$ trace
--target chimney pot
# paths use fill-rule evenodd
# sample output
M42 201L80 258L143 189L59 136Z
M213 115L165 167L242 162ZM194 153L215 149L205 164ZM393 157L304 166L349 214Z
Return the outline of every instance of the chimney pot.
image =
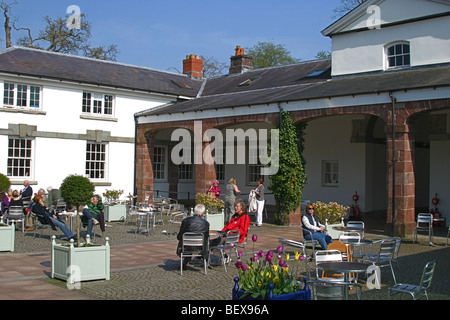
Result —
M229 74L243 73L249 70L253 70L253 58L250 56L244 54L244 48L240 47L241 46L236 46L235 51L235 55L230 58L231 62L229 70Z

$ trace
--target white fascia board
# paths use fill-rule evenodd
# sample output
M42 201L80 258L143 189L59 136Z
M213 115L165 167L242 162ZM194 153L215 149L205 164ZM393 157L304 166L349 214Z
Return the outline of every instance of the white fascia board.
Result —
M208 119L209 118L216 118L240 116L244 116L252 114L278 113L280 110L277 103L265 105L260 105L226 108L218 110L212 109L201 111L158 115L138 116L137 119L138 124L170 122ZM360 106L391 103L389 92L379 92L381 93L363 94L348 96L338 96L325 98L286 102L280 104L283 110L290 111L311 110L333 108L343 107ZM450 97L450 87L440 87L436 88L392 91L392 95L397 99L397 103L412 101L417 101L439 99L445 99Z

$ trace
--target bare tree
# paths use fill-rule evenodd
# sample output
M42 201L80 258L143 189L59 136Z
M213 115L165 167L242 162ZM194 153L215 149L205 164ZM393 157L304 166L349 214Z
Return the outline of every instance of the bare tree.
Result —
M10 13L12 5L16 5L18 1L14 1L10 3L7 3L1 0L0 4L0 8L3 12L3 14L5 18L4 26L5 34L6 48L12 47L11 46L11 36Z
M12 43L11 36L12 27L15 31L27 33L26 35L18 39L16 43L21 46L56 52L74 54L104 60L110 60L115 61L119 51L116 45L92 47L89 41L91 37L91 24L86 18L84 14L80 14L80 25L75 28L70 28L67 26L68 16L64 18L52 18L48 16L44 16L45 27L35 36L30 28L17 26L17 19L11 20L11 7L17 3L16 0L10 3L4 1L0 1L0 10L2 10L5 17L4 27L6 36L6 48L11 47Z
M367 0L341 0L341 5L336 8L333 10L335 15L334 14L335 19L337 17L341 17L347 13L352 10L359 5L366 1Z
M219 76L224 74L224 70L226 70L228 66L224 63L223 62L219 62L216 58L212 57L206 57L202 56L203 62L203 74L204 78L210 78Z

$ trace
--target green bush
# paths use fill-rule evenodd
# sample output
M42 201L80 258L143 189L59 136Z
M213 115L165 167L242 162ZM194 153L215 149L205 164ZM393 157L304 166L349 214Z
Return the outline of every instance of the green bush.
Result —
M332 224L339 223L342 217L344 217L349 207L344 206L339 204L335 202L331 202L327 204L317 201L314 205L315 208L314 213L322 224L325 224L327 218L327 224Z
M9 178L3 174L0 173L0 192L5 192L10 188L11 184Z

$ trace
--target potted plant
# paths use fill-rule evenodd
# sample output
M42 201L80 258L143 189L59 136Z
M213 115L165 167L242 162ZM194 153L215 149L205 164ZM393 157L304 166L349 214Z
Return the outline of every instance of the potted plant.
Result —
M0 251L8 251L13 252L15 245L15 230L14 221L11 226L0 222ZM0 173L0 200L2 201L6 191L9 189L11 184L9 178L3 174Z
M279 246L274 253L271 249L266 253L260 251L253 256L247 265L239 260L234 264L239 270L239 277L234 278L235 284L233 290L233 300L244 299L248 300L252 299L259 300L311 300L311 291L305 279L303 289L300 282L296 280L296 275L289 271L289 267L287 262L289 259L289 255L283 255L283 247ZM304 260L303 256L297 253L295 253L295 261Z
M339 204L335 202L331 202L327 204L318 201L313 204L315 208L314 213L317 217L321 223L324 223L326 227L327 233L329 235L334 239L338 239L341 231L332 229L333 227L340 226L344 226L344 217L349 207L344 206Z
M102 279L110 280L110 253L109 238L105 238L107 244L103 245L95 245L90 243L89 235L86 236L86 243L82 244L80 241L80 219L76 218L77 238L76 246L72 239L69 245L65 244L57 244L53 235L52 240L51 265L51 277L66 280L70 283L74 281L82 281ZM71 175L66 177L60 187L61 195L67 204L75 207L76 212L82 212L84 206L91 201L95 188L88 178L76 175Z
M215 198L214 194L200 193L196 193L196 204L201 204L205 205L206 213L204 217L210 224L210 230L222 230L224 227L224 208L225 206L223 200Z
M126 217L126 204L119 204L118 198L123 194L123 190L106 190L103 194L105 201L105 221L124 221Z

